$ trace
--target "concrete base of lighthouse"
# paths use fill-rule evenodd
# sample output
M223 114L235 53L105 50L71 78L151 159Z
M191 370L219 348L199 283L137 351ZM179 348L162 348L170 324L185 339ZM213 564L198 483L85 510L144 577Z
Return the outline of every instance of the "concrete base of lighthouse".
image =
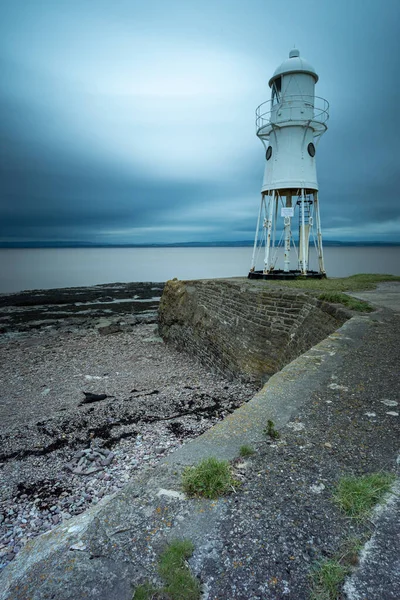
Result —
M308 271L305 275L299 270L293 270L287 271L279 270L275 270L268 273L265 273L261 270L257 271L250 271L248 275L248 279L280 280L309 279L321 279L326 278L326 274L321 272L315 271Z

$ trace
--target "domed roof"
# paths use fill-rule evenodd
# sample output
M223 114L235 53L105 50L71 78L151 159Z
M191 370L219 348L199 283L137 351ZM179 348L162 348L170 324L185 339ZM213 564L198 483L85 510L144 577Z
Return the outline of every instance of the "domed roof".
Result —
M289 58L282 62L282 63L275 71L273 75L269 81L269 86L271 87L273 81L279 76L283 74L296 73L304 73L309 74L313 76L316 83L318 80L318 76L315 70L309 62L304 59L300 57L300 53L298 49L292 49L289 54Z

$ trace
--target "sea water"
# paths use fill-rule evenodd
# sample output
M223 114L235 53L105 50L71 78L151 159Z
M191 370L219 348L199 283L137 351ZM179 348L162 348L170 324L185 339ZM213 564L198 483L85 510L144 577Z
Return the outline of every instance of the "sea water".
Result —
M252 247L208 247L206 248L94 248L0 249L0 292L4 293L25 290L97 285L103 283L145 281L162 282L172 278L187 279L247 276L251 262ZM377 247L331 246L324 249L327 276L338 277L359 273L387 273L400 275L400 246L386 247ZM257 268L262 268L262 255L258 259ZM312 262L311 268L317 268Z

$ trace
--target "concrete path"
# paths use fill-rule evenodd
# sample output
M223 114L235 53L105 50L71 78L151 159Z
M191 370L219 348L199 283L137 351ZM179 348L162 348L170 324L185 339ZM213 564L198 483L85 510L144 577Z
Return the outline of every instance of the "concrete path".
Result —
M400 577L393 539L398 531L394 517L377 519L373 531L369 525L349 522L331 500L335 483L343 474L395 470L399 436L398 364L400 336L400 319L397 313L385 309L366 316L356 316L335 333L274 375L252 400L202 436L187 444L136 480L132 480L122 492L105 500L83 515L27 544L0 577L0 600L81 600L131 600L134 587L147 580L158 582L157 557L169 539L190 538L196 547L189 566L202 581L204 600L309 600L310 576L315 562L339 553L346 538L373 534L375 553L366 553L361 566L345 586L349 597L355 600L398 600L400 596ZM233 461L236 477L243 482L235 493L215 501L184 498L180 488L180 475L184 467L210 455ZM264 431L269 418L280 432L280 440L272 442ZM257 453L243 462L237 457L242 444L250 444ZM388 510L393 512L397 505L394 501ZM379 581L385 581L384 596Z
M386 282L378 284L376 290L350 293L353 297L369 302L372 305L378 307L383 307L392 310L396 312L400 312L400 282Z

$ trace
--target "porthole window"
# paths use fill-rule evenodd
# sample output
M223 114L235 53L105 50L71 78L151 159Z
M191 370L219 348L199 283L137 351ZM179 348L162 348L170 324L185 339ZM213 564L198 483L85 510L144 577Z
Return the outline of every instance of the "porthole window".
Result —
M307 148L308 150L309 155L312 157L314 157L316 152L315 146L312 142L310 143L309 143Z
M272 154L272 146L270 146L267 148L266 155L266 159L267 161L271 158Z

